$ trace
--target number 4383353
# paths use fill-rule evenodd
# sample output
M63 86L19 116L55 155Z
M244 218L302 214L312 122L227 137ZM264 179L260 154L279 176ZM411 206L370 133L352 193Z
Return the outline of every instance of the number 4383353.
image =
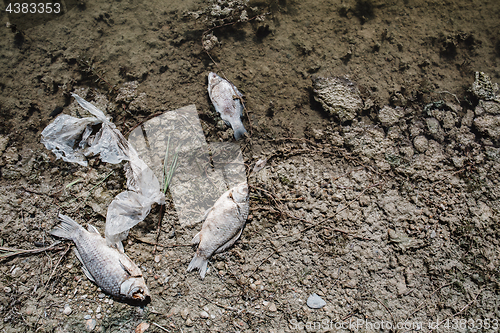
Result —
M6 8L6 12L10 14L17 14L21 13L26 14L41 14L45 13L49 14L53 13L57 14L61 12L61 3L9 3Z

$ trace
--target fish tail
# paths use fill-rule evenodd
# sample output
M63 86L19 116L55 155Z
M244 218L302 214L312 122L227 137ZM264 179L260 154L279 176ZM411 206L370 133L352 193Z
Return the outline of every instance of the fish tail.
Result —
M187 269L188 273L189 272L193 270L197 268L200 273L201 278L204 279L207 269L208 260L200 256L199 256L197 252L194 257L190 263Z
M78 223L69 217L65 215L61 214L59 214L59 219L61 223L49 232L51 235L63 238L69 239L73 239L76 230L77 231L81 227Z
M237 140L246 133L247 133L246 129L242 125L235 128L234 129L234 136L236 140Z

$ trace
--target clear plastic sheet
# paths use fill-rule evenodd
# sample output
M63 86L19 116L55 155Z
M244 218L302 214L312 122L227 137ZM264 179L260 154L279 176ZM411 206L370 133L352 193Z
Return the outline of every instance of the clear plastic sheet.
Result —
M141 159L146 162L164 183L164 160L170 165L176 154L178 157L174 175L169 186L169 190L172 196L179 221L181 226L192 225L202 220L207 210L211 208L217 199L228 189L246 180L246 175L241 150L237 144L225 142L207 144L195 105L191 105L167 112L146 122L130 133L129 141L136 149Z

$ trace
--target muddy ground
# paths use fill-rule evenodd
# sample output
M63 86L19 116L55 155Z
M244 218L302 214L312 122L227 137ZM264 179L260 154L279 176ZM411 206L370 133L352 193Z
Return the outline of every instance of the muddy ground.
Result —
M85 278L76 257L64 242L49 250L4 258L0 263L0 328L2 332L129 332L150 325L146 332L288 332L292 331L427 332L436 327L438 332L496 332L500 323L499 109L493 101L485 112L484 101L470 91L477 70L487 73L493 82L500 82L500 5L499 1L347 0L322 1L250 0L248 4L208 1L78 1L64 15L33 27L23 23L0 29L0 115L0 247L39 250L55 241L48 233L60 211L103 231L107 204L126 187L122 165L108 165L92 159L88 168L60 161L40 143L40 132L59 113L72 113L70 91L86 91L84 98L101 106L123 133L153 114L195 103L208 141L232 141L231 130L221 124L207 96L207 73L221 70L244 94L249 116L243 119L251 137L238 141L249 168L261 157L269 157L267 168L251 177L250 217L240 240L228 251L213 258L206 279L185 271L195 251L187 245L201 225L183 229L176 221L175 209L169 202L159 238L160 246L154 252L159 206L131 232L124 251L142 268L153 296L150 303L142 307L114 300ZM326 112L314 98L312 77L346 75L358 85L364 105L353 120L343 122ZM112 87L122 88L135 80L138 89L129 96L118 98ZM305 301L314 292L327 302L322 309L310 309ZM208 29L225 24L212 30L210 58L201 46ZM2 27L10 20L2 7Z

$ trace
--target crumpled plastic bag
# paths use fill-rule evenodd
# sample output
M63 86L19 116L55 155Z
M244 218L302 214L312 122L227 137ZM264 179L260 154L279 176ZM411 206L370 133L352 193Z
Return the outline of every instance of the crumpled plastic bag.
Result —
M124 166L126 173L128 191L122 192L116 196L109 206L107 212L105 234L108 245L116 247L123 252L122 240L126 239L129 230L138 223L144 220L149 213L152 203L165 204L165 195L161 191L159 182L153 171L139 158L134 148L130 145L130 161Z
M165 198L157 178L151 170L112 122L108 119L102 111L76 94L72 94L82 108L91 113L95 117L77 118L63 114L59 115L56 119L43 130L41 142L59 158L71 163L77 163L83 166L88 166L85 157L99 155L101 161L116 164L124 160L129 161L125 166L128 190L118 194L108 207L105 232L108 245L116 247L123 252L123 247L121 243L128 235L128 230L145 219L149 212L153 203L164 204ZM94 127L101 124L99 131L93 135Z
M41 141L48 149L53 151L57 158L63 158L64 161L77 163L87 167L86 157L100 154L100 159L104 162L116 164L129 159L127 152L130 150L129 144L113 123L105 116L103 112L87 101L75 94L71 94L83 108L96 117L78 118L63 114L60 115L41 132L42 137ZM96 125L102 123L102 127L95 135L91 135L93 131L92 126Z

